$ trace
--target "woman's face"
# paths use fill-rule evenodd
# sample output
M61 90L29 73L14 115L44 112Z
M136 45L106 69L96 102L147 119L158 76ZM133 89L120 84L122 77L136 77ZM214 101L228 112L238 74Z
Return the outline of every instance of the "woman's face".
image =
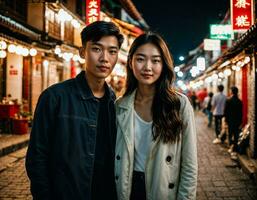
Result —
M162 71L163 65L161 54L157 46L151 43L146 43L138 48L135 52L132 58L131 62L131 66L133 73L135 77L138 81L138 84L149 85L154 85L160 76Z

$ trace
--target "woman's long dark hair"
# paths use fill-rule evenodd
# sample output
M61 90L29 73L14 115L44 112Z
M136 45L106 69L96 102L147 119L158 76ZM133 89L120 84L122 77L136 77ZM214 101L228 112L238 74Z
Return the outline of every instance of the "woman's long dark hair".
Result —
M155 93L151 110L152 110L153 120L153 139L155 140L159 139L165 143L173 143L180 139L180 135L182 128L182 121L181 117L179 113L180 109L180 101L178 95L173 88L172 85L174 81L173 60L168 48L161 36L155 33L150 32L141 35L135 39L129 51L127 66L127 77L126 90L124 96L131 94L138 86L138 82L134 75L132 70L130 66L131 65L133 56L136 50L141 46L148 43L151 43L158 47L161 53L163 64L163 68L160 76L156 83Z

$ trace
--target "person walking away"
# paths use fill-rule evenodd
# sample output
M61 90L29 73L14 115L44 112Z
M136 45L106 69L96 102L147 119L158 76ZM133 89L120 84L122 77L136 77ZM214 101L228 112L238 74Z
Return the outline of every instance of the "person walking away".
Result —
M116 129L114 103L115 95L105 82L105 78L111 73L118 59L118 54L123 38L117 26L111 22L97 21L84 28L81 33L82 47L80 51L80 56L85 59L85 68L77 77L52 86L47 89L41 94L36 108L26 160L26 168L28 176L31 182L31 192L34 200L91 200L116 199L114 171L114 152L116 137Z
M224 111L226 100L226 95L223 94L224 86L222 85L218 85L217 90L218 88L218 93L215 94L212 99L212 106L213 114L215 121L215 129L216 137L213 141L214 144L221 143L221 141L219 138L220 133L221 131L222 119L224 115Z
M203 109L203 105L204 99L208 96L207 89L208 88L202 88L201 90L197 92L197 98L199 102L199 110L202 110Z
M194 110L196 110L198 101L197 98L195 91L193 91L191 96L190 97L191 102Z
M212 109L212 105L211 105L213 94L212 92L209 92L207 98L206 96L203 103L204 107L204 111L206 114L208 118L208 127L211 127L212 125L212 120L213 116Z
M176 92L172 85L174 78L173 62L167 46L163 40L158 34L150 32L140 35L133 43L129 51L127 66L127 82L125 95L116 102L117 124L116 158L115 163L115 171L118 200L149 200L188 199L192 200L196 198L197 178L197 155L196 134L193 109L187 97L180 93Z
M229 151L231 154L232 155L238 152L238 140L240 131L240 127L242 124L242 111L243 107L242 102L238 97L238 88L234 86L232 88L231 86L231 91L232 95L226 102L224 114L225 114L225 119L228 126L229 143L230 147Z

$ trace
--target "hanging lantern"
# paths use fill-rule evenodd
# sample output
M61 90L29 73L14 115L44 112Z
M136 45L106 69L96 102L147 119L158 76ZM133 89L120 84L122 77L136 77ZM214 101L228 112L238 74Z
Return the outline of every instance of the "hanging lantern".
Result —
M59 55L61 52L61 50L57 45L54 51L55 53L55 54Z
M229 69L225 69L224 72L225 77L226 76L230 76L231 74L231 70Z
M74 55L72 59L74 60L72 61L79 61L80 57L78 55Z
M0 58L5 58L7 54L6 55L6 51L2 50L0 50Z
M0 41L0 49L4 49L3 50L7 48L7 45L5 41Z
M20 46L17 46L15 53L19 55L22 55L23 47L19 45Z
M22 50L22 55L25 57L29 55L29 50L27 48L23 47Z
M8 52L13 53L17 52L16 51L16 47L17 49L16 45L12 44L11 43L8 47Z
M30 55L33 56L37 55L37 50L35 48L31 48L29 52Z

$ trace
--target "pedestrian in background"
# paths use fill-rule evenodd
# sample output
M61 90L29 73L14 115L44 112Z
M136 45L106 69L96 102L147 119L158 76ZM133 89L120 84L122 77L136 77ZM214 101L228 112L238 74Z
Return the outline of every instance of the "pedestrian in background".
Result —
M117 26L111 22L98 21L89 25L81 31L82 47L80 53L81 57L85 59L85 71L82 71L77 77L52 86L45 90L40 96L35 113L26 160L26 169L31 182L31 190L33 199L40 200L92 200L113 199L117 198L115 187L114 170L114 152L116 137L116 128L114 104L115 96L105 82L105 78L110 75L118 59L118 54L123 38Z
M212 103L211 105L212 101L213 93L211 92L209 92L207 98L206 96L203 103L204 111L206 114L208 118L208 127L211 127L212 125L212 120L213 116L212 109Z
M194 110L196 110L198 105L197 106L198 102L198 101L195 91L193 91L190 97L191 102Z
M199 110L202 110L203 109L203 105L204 99L208 96L207 89L208 88L203 88L199 90L196 95L197 95L197 98L199 102Z
M230 88L232 89L231 90L232 95L226 102L225 109L224 114L225 112L225 119L228 126L229 143L230 147L229 151L230 153L235 152L235 153L238 152L238 144L237 146L240 131L240 127L242 124L242 102L238 97L238 88L234 86Z
M224 111L226 100L226 95L223 94L224 86L222 85L218 85L217 90L218 88L218 93L215 94L212 99L212 106L213 114L215 121L215 129L216 137L213 142L214 144L221 143L221 141L219 137L221 131L222 119L224 115Z
M173 62L167 45L159 35L154 33L147 33L139 36L133 43L129 52L127 64L127 84L125 93L123 97L117 101L116 105L117 121L117 134L116 151L115 170L117 190L119 200L141 200L192 199L196 199L197 171L197 155L196 134L193 109L187 97L180 93L176 92L172 85L174 79Z

